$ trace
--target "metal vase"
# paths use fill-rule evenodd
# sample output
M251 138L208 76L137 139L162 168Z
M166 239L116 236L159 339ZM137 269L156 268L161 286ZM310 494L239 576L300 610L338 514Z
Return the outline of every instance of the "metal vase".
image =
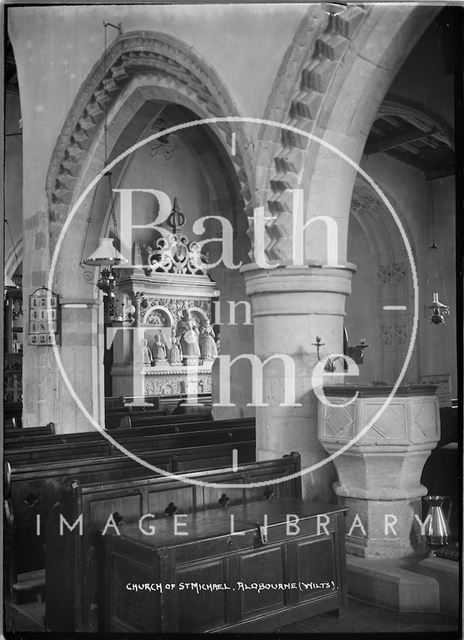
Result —
M428 505L428 513L425 523L425 534L422 539L431 547L432 556L435 550L448 544L450 532L447 520L444 513L443 505L448 496L441 496L433 495L423 497L423 499Z

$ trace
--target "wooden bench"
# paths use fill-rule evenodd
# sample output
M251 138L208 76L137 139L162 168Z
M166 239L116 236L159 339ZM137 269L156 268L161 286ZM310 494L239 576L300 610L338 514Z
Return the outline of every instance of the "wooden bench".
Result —
M117 408L122 408L124 405L124 398L121 394L120 396L109 396L105 397L104 404L105 408L105 412L110 409Z
M440 440L437 446L440 447L453 442L457 442L459 438L459 434L462 429L459 429L458 412L459 410L457 406L452 407L440 407L440 423L441 427L440 432Z
M71 482L96 482L157 475L157 473L124 455L110 457L60 461L45 464L39 463L11 468L11 509L14 516L14 536L16 567L15 572L33 571L44 566L43 553L43 537L36 535L37 515L43 527L52 506L62 499ZM168 449L150 452L141 452L141 458L156 468L171 472L183 472L210 467L214 464L218 466L232 465L233 450L237 449L238 461L248 462L255 459L255 443L253 438L245 441L222 442L218 444Z
M169 414L169 416L161 417L140 414L128 415L122 418L119 425L120 429L129 428L140 428L149 426L153 426L167 422L171 424L180 424L185 422L212 421L213 419L210 411L206 410L205 412L193 414L181 414L177 415Z
M123 401L125 406L138 406L137 403L142 402L146 404L149 404L153 406L153 408L160 409L160 400L159 396L123 396Z
M44 464L50 462L95 457L103 457L111 455L112 447L110 443L102 438L98 441L88 441L72 443L60 443L48 445L24 446L9 449L6 454L6 458L10 463L13 468L22 465L32 464L35 462Z
M167 417L165 421L142 427L138 427L136 431L131 428L119 428L111 431L111 437L119 442L141 436L170 433L184 433L207 430L228 430L243 426L255 426L255 417L229 419L216 421L194 420L188 417L186 421L179 421L176 416L171 419ZM91 431L65 434L42 435L25 438L20 435L8 439L5 443L5 448L7 452L12 449L56 444L101 440L103 436L96 429Z
M179 403L187 400L187 396L185 394L181 394L176 396L159 396L158 399L159 407L164 408L171 412L179 405ZM197 398L199 403L207 407L211 407L212 403L212 398L211 394L198 394Z
M6 444L13 440L37 437L38 436L44 436L53 435L55 432L55 425L52 421L47 424L42 426L23 428L15 427L9 428L5 428L4 437Z
M142 414L147 417L158 418L167 415L167 409L157 409L152 406L132 406L128 405L123 407L110 410L105 412L105 427L108 429L113 429L119 427L122 418L126 416Z
M3 414L5 422L10 421L14 418L18 418L21 419L22 412L23 408L21 402L17 402L13 403L4 403L3 408Z
M154 514L156 518L165 517L175 509L180 513L196 512L216 507L220 504L244 504L250 501L269 499L273 497L301 498L301 481L300 476L275 484L265 484L274 479L300 472L300 456L294 453L281 459L241 464L235 472L230 468L215 469L189 474L190 478L209 483L207 487L191 484L175 477L140 478L124 481L115 481L84 484L73 482L65 496L52 510L47 521L46 538L46 628L53 631L102 631L104 624L104 538L101 534L110 516L119 526L138 521L144 514ZM78 526L60 536L60 520L63 516L71 526L82 515L83 535L79 535ZM223 489L210 484L237 484L264 483L258 487Z
M196 428L190 431L183 431L162 433L151 431L140 435L133 431L131 436L126 432L123 437L118 436L114 439L132 451L150 451L160 449L167 449L218 443L227 441L254 439L254 426L249 424L241 424L231 425L228 429L220 428L215 428L214 423L210 423L210 428L202 429L201 425L206 423L198 422ZM28 447L29 441L20 442L8 447L6 457L12 466L37 462L48 462L71 459L120 455L120 450L98 432L93 432L98 436L77 438L71 440L35 443Z

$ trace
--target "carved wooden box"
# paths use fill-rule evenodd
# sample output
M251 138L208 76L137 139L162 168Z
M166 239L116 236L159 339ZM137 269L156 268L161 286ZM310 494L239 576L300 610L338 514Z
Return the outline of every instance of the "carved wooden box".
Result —
M137 524L126 526L120 536L110 535L106 537L106 630L114 632L145 632L268 631L297 620L332 610L343 611L346 605L344 533L344 509L335 505L327 505L292 499L280 499L224 509L215 509L158 521L146 518L141 527L148 531L151 523L156 528L153 535L143 534Z

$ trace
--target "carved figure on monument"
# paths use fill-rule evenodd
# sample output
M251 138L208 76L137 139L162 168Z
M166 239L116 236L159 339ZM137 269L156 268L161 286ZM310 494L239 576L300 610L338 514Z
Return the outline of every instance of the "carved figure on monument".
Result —
M206 319L200 330L200 346L201 356L203 361L208 360L213 360L218 356L217 348L215 340L214 332L212 328L208 319Z
M144 339L142 348L143 354L143 361L144 365L149 366L151 366L153 362L153 356L146 339Z
M171 348L169 352L169 360L170 364L174 366L182 364L182 354L179 340L180 339L176 338L175 330L173 327L172 331L171 344L172 344Z
M193 319L189 310L185 309L182 314L182 316L177 325L177 337L180 338L180 346L182 351L184 364L187 365L197 365L201 354L199 344L199 334L198 329Z
M155 365L159 362L166 362L166 347L162 344L160 334L156 334L154 340L154 342L152 346L153 358Z

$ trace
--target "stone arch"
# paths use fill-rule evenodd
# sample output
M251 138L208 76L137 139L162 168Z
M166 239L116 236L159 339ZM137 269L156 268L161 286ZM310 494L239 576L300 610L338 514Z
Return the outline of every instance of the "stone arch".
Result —
M107 51L107 55L96 63L76 97L54 149L46 181L46 190L49 207L49 223L50 251L54 250L57 240L73 204L95 176L102 170L105 158L104 121L107 126L106 158L110 161L122 153L122 133L140 109L153 99L183 106L191 111L196 119L237 116L238 110L219 77L190 47L174 38L154 32L135 32L119 36ZM99 274L81 273L78 267L84 257L82 251L89 214L92 210L92 196L91 192L85 199L67 231L59 254L54 276L54 289L63 294L63 332L60 354L64 368L77 394L102 424L104 411L103 402L104 393L102 367L104 344L102 312L97 288L88 286ZM221 150L244 216L252 205L253 175L246 126L226 123L209 124L208 130L217 148ZM56 409L56 419L64 429L90 429L87 420L76 411L73 398L66 399ZM88 373L84 381L74 366L77 344L82 346L79 352L80 364ZM91 237L96 240L105 223L105 211L99 212L98 225L93 228ZM228 153L232 132L236 135L236 155ZM136 141L141 134L141 130L130 136Z
M121 35L92 69L77 96L66 120L53 152L46 181L46 190L49 203L51 246L55 243L71 205L85 169L89 171L91 158L103 160L102 145L95 146L97 138L102 142L104 114L106 110L108 121L114 118L112 133L108 124L108 135L116 140L116 113L120 110L124 112L119 120L119 127L133 113L134 105L128 102L128 86L132 87L133 100L143 97L143 88L137 96L134 85L156 87L157 96L188 106L199 118L238 116L238 109L214 69L209 66L188 46L175 38L163 34L141 31ZM236 154L230 158L239 183L245 211L251 206L254 189L251 160L246 149L250 147L245 126L241 124L219 123L212 127L224 146L230 145L232 131L236 134Z
M396 73L423 32L438 11L439 7L392 6L387 13L382 6L354 5L335 16L324 16L314 11L302 24L284 65L269 102L267 112L279 121L315 135L333 145L356 162L360 160L370 128L384 96ZM277 137L266 128L262 133L265 143L261 147L257 165L271 168L260 173L259 189L276 221L267 227L266 251L269 259L284 261L291 258L292 242L292 188L305 188L305 209L312 217L322 212L336 220L339 228L339 262L346 260L346 245L349 208L356 171L321 145L291 131L282 130ZM306 257L322 259L316 243L307 238L305 247ZM300 41L306 31L314 43L305 49ZM336 183L326 179L331 170Z

